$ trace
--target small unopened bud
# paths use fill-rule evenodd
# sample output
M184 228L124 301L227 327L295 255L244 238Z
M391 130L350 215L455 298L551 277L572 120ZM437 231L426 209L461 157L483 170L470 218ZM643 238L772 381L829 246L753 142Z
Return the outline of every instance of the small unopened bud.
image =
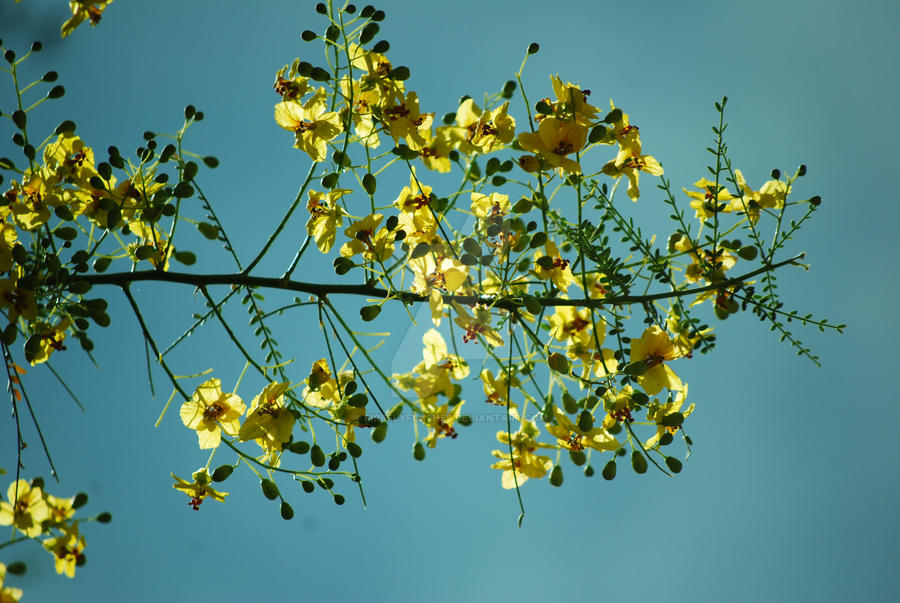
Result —
M535 155L523 155L518 160L518 164L525 172L532 173L540 171L541 167L540 161Z

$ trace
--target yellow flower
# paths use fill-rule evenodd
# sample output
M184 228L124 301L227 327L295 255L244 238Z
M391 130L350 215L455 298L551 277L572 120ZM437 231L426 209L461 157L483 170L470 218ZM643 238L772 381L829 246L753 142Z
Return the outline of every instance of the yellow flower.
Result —
M554 117L545 117L539 124L538 132L523 132L518 135L519 143L524 150L538 154L554 167L572 174L581 174L581 167L578 162L567 157L570 154L579 152L584 146L587 139L588 127L573 121L567 121Z
M437 406L433 403L434 398L427 400L419 400L423 411L421 418L423 424L430 430L424 440L427 446L431 448L435 448L437 439L448 437L455 440L458 435L453 426L455 422L459 417L461 409L464 403L462 400L450 409L448 404Z
M530 478L541 478L553 467L553 462L550 457L534 454L538 448L553 448L554 446L535 441L539 431L534 421L522 419L519 430L510 435L505 431L498 431L496 436L499 442L505 447L501 450L492 450L492 455L501 460L490 467L502 470L501 484L504 489L511 489L520 486ZM510 455L509 446L512 442L512 455Z
M18 278L14 275L12 278L0 279L0 307L6 310L11 324L21 316L30 322L37 318L37 307L33 291L18 286Z
M487 403L505 407L509 406L512 410L518 406L511 400L512 389L520 387L522 382L514 375L510 376L506 370L501 369L496 377L492 372L484 368L480 374L480 378L483 383L483 390L485 394Z
M456 113L456 125L452 132L456 147L462 152L468 154L473 152L488 153L500 150L510 143L515 135L515 119L508 115L509 101L505 102L500 106L489 112L484 112L476 105L472 99L467 99L461 103Z
M402 96L392 97L386 102L382 104L382 110L383 120L395 144L403 138L412 149L420 149L427 143L421 132L430 130L433 120L434 113L420 113L418 99L415 92L409 91L404 100Z
M457 317L453 320L462 328L466 330L463 336L463 342L466 343L476 340L480 334L489 345L496 347L503 346L503 339L491 326L492 319L490 309L475 306L475 316L470 315L466 309L455 300L452 304L457 313Z
M344 386L355 377L353 371L342 371L338 377L338 381L334 378L326 360L322 358L313 363L311 373L306 381L307 385L303 392L304 403L313 407L327 410L333 419L346 425L346 432L344 438L344 444L355 441L354 425L366 414L366 408L350 406L343 394Z
M59 524L63 523L75 515L74 498L59 498L45 493L44 499L48 508L49 518L52 523Z
M434 195L432 193L432 187L426 186L421 184L416 175L415 168L412 168L410 176L410 182L409 186L404 186L400 193L393 203L396 208L402 212L422 213L433 219L434 214L429 204Z
M0 603L18 603L23 593L22 589L12 587L4 586L7 570L6 565L0 562Z
M620 443L602 427L592 427L589 431L584 431L570 420L563 411L554 405L553 410L556 424L547 424L547 431L557 438L557 443L565 449L577 452L582 450L586 447L601 451L613 451L621 447Z
M69 5L73 16L64 23L61 28L61 37L67 37L78 26L87 19L90 21L92 27L97 25L100 22L102 13L105 9L113 0L70 0Z
M342 130L341 122L338 113L331 111L327 111L327 99L324 89L320 89L304 104L292 101L278 103L275 107L275 119L279 126L295 133L295 142L294 147L305 151L315 163L323 161L327 158L327 142L335 138Z
M692 357L692 351L697 343L706 339L712 339L715 337L707 337L714 329L708 328L699 331L695 331L689 322L683 318L678 312L675 307L671 307L666 322L666 327L673 335L673 343L679 350L681 355L689 358Z
M240 441L255 440L266 452L268 456L267 463L277 466L277 456L282 451L283 445L290 440L295 419L293 415L285 405L284 394L290 387L290 383L283 382L267 384L262 392L253 399L246 418L241 426L238 434Z
M740 170L735 170L735 175L740 191L739 195L731 198L731 202L727 210L747 214L752 222L758 220L760 209L777 208L783 207L791 187L785 182L778 180L769 180L758 191L754 191L747 184Z
M371 214L362 219L355 221L345 230L345 234L350 240L341 247L340 254L344 257L352 257L361 253L367 261L385 261L393 254L394 246L394 235L385 228L378 228L383 218L382 214Z
M67 317L61 320L55 327L48 327L41 333L41 337L37 353L31 358L30 362L32 366L46 362L54 351L62 351L67 348L63 344L67 330L71 327L73 323L71 319Z
M436 329L429 329L423 336L423 360L414 367L411 372L403 375L395 374L392 377L401 389L415 391L424 408L426 404L431 404L439 394L449 398L454 396L458 387L452 383L450 379L461 380L470 374L468 364L458 356L448 353L446 342Z
M441 237L437 234L438 224L432 211L404 211L399 214L398 229L407 234L403 241L408 245L410 249L414 249L420 243L424 242L430 245L436 245L442 241Z
M190 482L173 474L171 474L175 481L173 488L183 492L188 495L191 499L188 504L195 510L199 510L199 507L205 498L210 498L219 502L223 502L228 493L217 491L210 486L212 479L207 469L203 468L196 471L192 474L193 481Z
M641 171L658 176L664 173L662 166L652 156L639 154L624 154L620 153L616 159L607 163L601 168L602 172L614 178L618 178L624 175L628 178L629 184L627 190L627 194L632 201L637 201L640 195L639 186L639 175Z
M724 203L732 200L736 198L721 185L716 193L716 184L706 178L703 178L693 184L703 192L694 191L690 191L684 187L683 190L692 200L690 204L695 211L695 217L705 220L714 216L718 211L725 212L733 211L734 207L728 203ZM719 206L724 206L720 209L719 210Z
M337 199L353 191L347 189L334 189L323 194L314 190L308 190L309 201L306 207L311 215L306 224L307 233L315 239L317 246L322 253L328 253L335 241L337 228L342 226L345 213L341 206L336 203Z
M568 288L574 281L574 277L569 266L569 261L561 258L557 247L554 242L548 240L545 245L544 253L536 252L535 257L535 265L533 273L536 277L542 280L551 280L560 291L566 292Z
M586 99L591 90L583 90L578 86L568 82L564 84L557 74L556 76L551 76L552 85L557 101L552 105L554 114L567 119L573 119L580 124L587 126L591 125L596 119L597 108L589 104Z
M135 221L130 224L131 233L141 240L128 245L128 252L132 259L136 263L142 260L147 260L155 269L169 270L169 261L174 251L174 247L169 243L166 236L156 225ZM138 254L139 249L143 250Z
M84 556L85 540L83 535L79 535L78 521L70 526L64 526L62 536L46 539L42 545L55 556L55 568L58 574L64 573L70 578L74 577L76 566L83 562Z
M30 538L34 538L42 533L41 523L50 517L50 512L44 499L40 488L32 488L28 482L20 479L11 483L7 492L7 500L12 502L0 501L0 525L13 525L20 531Z
M89 179L97 174L94 161L94 154L91 148L85 145L82 139L68 131L59 135L55 141L48 144L43 150L43 159L47 175L52 175L60 183L73 184L80 187L85 187L89 185Z
M656 434L652 436L645 442L644 447L648 449L656 445L661 436L667 431L673 434L678 431L679 426L675 425L668 426L661 424L664 418L676 412L680 412L687 396L687 384L685 384L683 389L677 392L675 399L670 402L662 404L655 400L648 406L647 417L648 421L655 421L657 430ZM684 418L688 416L694 411L695 405L691 404L686 410L681 413Z
M25 172L22 185L12 180L11 187L4 195L9 204L7 211L11 211L13 219L18 227L23 230L32 231L42 227L49 220L51 213L50 209L61 204L61 198L52 178L48 179L44 172Z
M442 173L446 173L451 171L451 163L449 157L452 147L451 143L452 139L451 130L450 126L437 127L434 134L429 130L425 131L421 131L425 142L419 152L419 156L428 169Z
M341 93L347 102L347 106L341 112L343 117L349 110L354 126L354 130L360 143L371 149L377 148L380 144L380 139L376 129L372 108L378 105L381 95L379 88L371 86L366 90L362 89L366 84L365 79L351 81L347 76L340 80ZM350 102L351 92L353 101L351 106Z
M471 210L474 215L483 221L501 219L510 211L510 204L508 195L494 192L487 195L481 193L473 192L471 195Z
M15 226L4 221L0 223L0 273L4 273L10 271L14 265L14 259L12 254L12 250L18 242L17 230Z
M183 403L180 410L180 416L185 426L197 431L200 449L216 448L220 443L223 430L227 435L238 435L240 428L240 419L247 407L238 396L232 393L223 393L221 389L221 383L219 379L213 378L200 385L195 391L191 399Z
M443 312L444 305L441 291L454 292L462 287L468 276L468 267L453 258L443 257L430 252L423 256L409 260L408 265L416 276L410 289L415 293L429 297L429 303L432 319L436 327L439 325Z
M648 395L656 395L665 387L670 390L678 390L682 389L682 383L675 373L665 362L682 356L681 351L674 346L668 334L657 325L646 328L641 338L631 340L631 362L643 362L647 368L645 372L637 377L638 382Z

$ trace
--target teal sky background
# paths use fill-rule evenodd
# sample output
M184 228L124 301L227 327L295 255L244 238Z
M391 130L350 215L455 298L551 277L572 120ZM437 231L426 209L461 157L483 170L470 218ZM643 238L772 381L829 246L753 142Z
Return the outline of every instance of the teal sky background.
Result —
M893 601L898 597L898 460L897 253L896 152L900 5L892 1L616 2L455 2L453 6L392 0L375 5L388 13L378 37L391 41L390 60L412 69L407 88L417 90L424 111L455 111L459 97L498 90L517 71L528 43L538 41L542 51L528 61L525 83L531 102L550 94L550 74L591 88L594 105L614 99L640 127L644 150L660 160L676 191L705 176L715 114L712 103L727 94L728 143L736 165L756 188L777 168L790 174L803 162L809 174L794 187L798 199L820 194L824 202L812 223L797 236L790 251L806 251L811 270L783 271L780 290L788 306L849 325L844 335L794 327L794 331L821 359L822 369L801 358L749 313L717 324L719 347L676 367L698 408L688 422L695 453L674 480L652 470L640 477L621 464L617 480L587 479L567 460L562 489L534 479L523 487L526 518L518 530L516 494L500 489L498 471L490 469L498 424L474 424L453 441L442 440L422 464L411 458L412 430L400 422L382 445L367 444L360 462L369 506L364 509L351 483L337 483L348 504L281 486L297 516L286 523L247 470L238 471L225 484L227 504L209 501L195 514L171 485L170 471L185 477L207 461L173 407L157 429L153 426L170 392L161 370L153 371L157 397L149 395L140 330L118 291L111 290L113 327L94 335L99 371L74 348L53 362L87 407L81 413L46 371L30 369L26 383L63 480L49 489L60 496L87 491L89 512L112 511L112 524L86 526L88 562L73 580L56 576L49 555L32 543L0 550L0 561L26 560L29 574L7 582L25 589L25 601L236 601L274 597L314 601L451 601L600 599L642 601ZM292 200L310 165L272 118L274 72L295 58L321 63L321 46L301 41L300 31L326 27L310 2L221 0L114 2L97 28L82 27L60 43L57 30L68 14L64 1L0 0L0 38L20 55L37 38L46 48L23 67L34 76L55 68L68 94L28 118L38 127L73 119L82 138L100 154L110 144L132 155L144 130L175 132L188 102L205 112L206 120L191 129L187 148L220 158L220 168L199 177L242 258L251 259ZM181 347L171 361L183 374L212 368L229 389L243 366L216 324ZM200 306L189 288L143 285L134 289L160 341L176 335ZM274 322L300 381L323 351L314 313ZM379 356L390 369L415 362L420 353L399 310ZM667 211L647 175L639 204L624 208L649 231L668 237ZM256 273L278 276L302 239L305 216L296 216L286 237ZM195 238L199 270L226 271L232 267L220 249ZM15 433L11 419L0 423L4 468L11 470ZM327 261L303 263L298 279L332 279ZM25 458L30 474L49 474L34 436ZM2 120L0 154L13 156L12 124ZM476 383L463 410L475 414L483 406ZM9 81L0 80L0 105L8 113L12 96ZM400 173L395 187L378 182L387 204L407 179ZM521 129L527 124L519 95L511 106ZM248 378L239 393L249 402L257 385Z

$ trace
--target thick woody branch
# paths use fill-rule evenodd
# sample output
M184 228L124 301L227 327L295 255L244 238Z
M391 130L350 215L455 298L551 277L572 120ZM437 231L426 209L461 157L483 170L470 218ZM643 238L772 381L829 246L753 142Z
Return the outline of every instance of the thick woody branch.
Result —
M149 281L187 284L199 288L215 285L227 285L299 292L321 297L334 294L355 295L376 299L395 299L408 303L428 302L428 297L409 292L392 291L366 284L312 283L281 278L254 276L242 273L214 274L196 274L148 270L133 272L83 275L78 278L93 285L113 285L124 287L134 282ZM775 263L768 263L753 271L706 286L641 295L621 295L596 299L536 298L544 306L599 307L637 303L688 296L710 291L721 290L739 285L756 276L797 262L806 256L802 253L795 257ZM444 294L444 302L456 302L469 305L482 304L508 310L518 309L524 306L524 302L512 297Z

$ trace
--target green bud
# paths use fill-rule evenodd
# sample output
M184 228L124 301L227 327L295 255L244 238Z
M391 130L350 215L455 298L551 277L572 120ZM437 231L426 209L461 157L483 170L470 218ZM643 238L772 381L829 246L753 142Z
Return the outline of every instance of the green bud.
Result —
M292 508L286 501L282 500L280 508L280 512L281 516L284 520L289 520L293 518L294 512Z
M364 393L358 393L353 395L347 400L347 404L352 407L357 408L362 408L366 406L368 402L368 396Z
M560 487L563 483L563 474L562 469L560 465L555 465L552 470L550 476L549 481L552 486L556 487Z
M646 472L648 468L647 460L643 454L637 450L632 451L631 459L632 467L635 472L639 474L642 474Z
M289 451L296 454L305 454L309 452L310 446L307 442L303 441L296 441L291 443L288 447Z
M271 480L265 478L261 480L261 488L264 495L268 500L273 500L279 496L279 491L277 485Z
M635 376L639 376L643 374L647 371L649 367L644 362L640 361L636 361L628 364L621 370L625 374Z
M212 481L216 482L220 482L224 481L233 473L234 467L226 464L220 466L215 469L211 477Z
M615 460L610 460L604 467L601 473L602 476L605 480L610 481L614 479L616 475L617 469L616 465Z
M682 469L682 462L674 457L666 457L665 462L668 468L674 473L680 473Z
M539 300L535 297L527 294L522 297L526 309L530 314L537 315L542 311L543 306Z
M349 442L347 445L347 450L352 458L358 458L363 455L363 450L357 443L353 442Z
M11 563L6 568L9 573L15 575L20 576L26 573L27 567L25 563L20 561L15 562Z
M104 524L109 523L112 519L111 513L107 512L102 512L96 516L96 520L100 523Z
M562 353L551 353L547 360L549 368L554 371L559 373L568 374L569 370L569 360Z
M381 312L381 305L370 305L368 306L364 306L359 310L362 320L367 321L371 321L375 319Z
M75 497L72 505L74 509L78 509L84 506L88 501L88 495L83 492L78 492Z
M426 453L424 446L421 442L416 442L413 447L413 456L416 461L420 461L424 460Z
M578 428L583 432L589 432L593 427L593 422L594 422L592 414L587 410L583 410L580 414L578 420Z
M326 459L325 455L323 451L320 446L316 444L311 447L310 453L310 457L311 461L314 466L319 467L325 465Z
M530 44L529 45L527 51L528 55L536 54L540 49L539 43L534 42Z
M569 454L570 458L576 466L582 466L586 462L587 458L586 454L582 451L569 450Z
M671 444L673 440L673 436L670 432L666 431L662 435L659 440L660 446L665 446Z
M387 422L383 421L376 426L373 430L371 436L372 440L376 443L380 443L385 439L387 431Z

